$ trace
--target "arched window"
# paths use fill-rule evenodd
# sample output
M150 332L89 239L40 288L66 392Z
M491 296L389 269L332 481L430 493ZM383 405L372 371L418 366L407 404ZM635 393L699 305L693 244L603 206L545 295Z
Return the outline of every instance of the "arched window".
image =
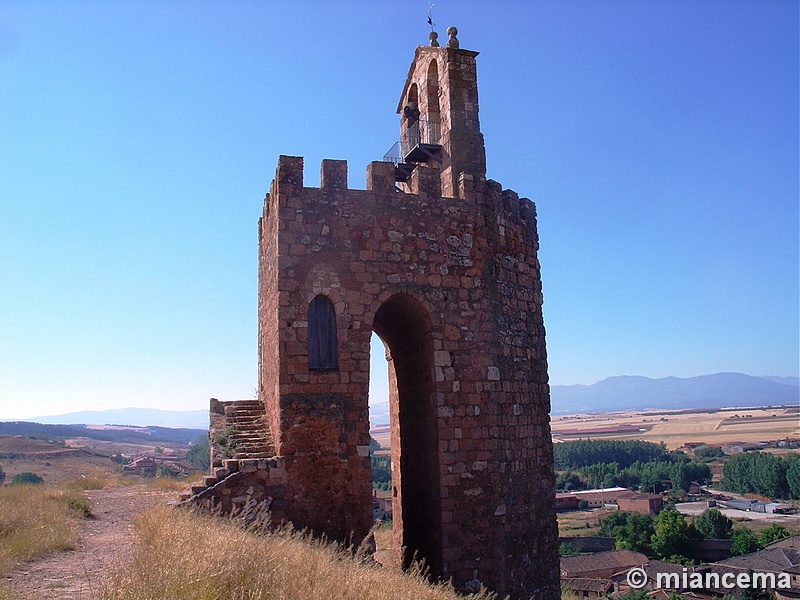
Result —
M323 295L318 295L310 303L308 309L308 357L310 370L325 370L338 369L338 355L335 307L329 298Z
M439 123L440 119L439 86L439 78L437 61L435 59L430 62L427 75L426 95L427 105L427 120L432 123Z
M416 83L412 83L409 90L407 101L404 107L404 115L406 118L406 124L409 129L419 120L420 112L419 107L418 88Z

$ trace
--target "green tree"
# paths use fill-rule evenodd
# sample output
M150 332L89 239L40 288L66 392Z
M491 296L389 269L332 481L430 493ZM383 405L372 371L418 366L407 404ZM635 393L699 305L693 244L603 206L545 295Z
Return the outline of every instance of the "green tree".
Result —
M663 443L659 444L635 440L624 441L616 440L576 440L554 445L555 470L574 469L599 463L618 463L622 469L637 461L646 462L666 459L667 455L666 447Z
M739 493L755 493L764 495L774 498L784 498L789 496L791 488L787 479L788 468L792 466L792 461L764 452L749 452L733 456L727 460L723 469L723 483L726 489Z
M639 552L650 553L650 542L654 532L654 524L653 517L649 515L616 511L601 521L600 526L601 535L614 538L616 549L627 549Z
M591 488L612 487L617 483L616 478L620 470L618 463L605 463L601 462L582 467L578 470L583 478Z
M790 532L784 526L776 524L772 524L760 532L758 539L758 543L759 547L763 548L772 543L790 536Z
M43 483L44 480L39 476L31 472L22 472L14 476L11 481L12 484L38 484Z
M699 483L711 478L710 468L707 464L695 461L687 461L674 463L670 473L670 477L674 490L680 489L688 492L691 482L695 481Z
M751 587L742 589L741 593L740 600L775 600L775 593L768 589L757 587L752 583L753 575L753 570L748 570L751 583Z
M697 519L694 524L696 528L702 535L706 539L730 539L732 534L733 522L719 511L717 508L711 508L704 511Z
M0 466L0 485L2 485L5 480L6 475L2 468L2 466Z
M391 462L389 456L378 456L374 455L371 457L372 467L372 480L374 489L390 489L391 483Z
M694 449L694 456L699 459L707 460L724 456L724 452L719 448L714 448L704 445L698 447Z
M654 527L654 520L651 515L635 513L629 516L624 526L618 527L615 531L615 544L618 549L625 549L645 553L651 553L651 541L655 532Z
M555 486L557 490L565 492L585 489L586 486L576 471L569 469L568 470L560 472L556 475L556 482Z
M620 596L617 596L618 600L648 600L647 590L631 590Z
M209 442L207 434L199 437L194 441L185 455L185 459L201 471L206 472L210 469L210 457Z
M786 477L789 493L789 497L795 499L800 499L800 454L791 454L786 457L787 466L786 467Z
M748 529L740 529L735 531L734 531L731 538L733 542L730 549L732 556L739 556L755 552L758 548L758 544L756 539L752 532Z
M622 527L627 524L627 521L630 513L622 511L617 511L612 513L607 517L600 521L600 531L602 536L607 537L615 537L614 532L617 527Z
M576 556L580 553L578 549L572 545L566 542L562 542L559 546L559 556Z
M654 531L650 545L653 553L660 558L664 559L678 557L693 558L698 541L701 537L695 528L687 523L683 515L674 510L663 510L656 517L654 523Z

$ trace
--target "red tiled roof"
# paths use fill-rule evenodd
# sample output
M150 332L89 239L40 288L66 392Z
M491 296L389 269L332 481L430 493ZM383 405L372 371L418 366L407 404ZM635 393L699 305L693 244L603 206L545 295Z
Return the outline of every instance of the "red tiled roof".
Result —
M568 557L561 557L561 569L562 577L575 577L581 574L602 570L609 570L611 573L635 566L643 565L649 561L644 554L627 550L614 551Z
M613 588L613 583L607 579L587 578L565 578L561 580L562 587L575 592L592 592L605 594Z

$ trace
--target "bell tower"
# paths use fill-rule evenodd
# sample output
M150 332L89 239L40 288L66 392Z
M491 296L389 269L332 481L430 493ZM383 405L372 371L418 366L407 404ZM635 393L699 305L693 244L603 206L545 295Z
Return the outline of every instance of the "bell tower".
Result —
M416 48L397 108L401 138L382 161L372 161L366 168L366 189L350 189L346 160L322 160L319 188L305 186L303 157L280 156L258 223L259 255L258 314L259 400L211 404L215 431L236 433L241 444L194 493L193 500L231 511L267 505L275 522L286 521L341 542L357 544L368 536L373 523L369 404L370 346L373 332L382 339L388 360L394 562L403 566L423 559L433 578L451 581L457 589L473 593L483 586L515 600L556 600L560 597L558 547L548 379L536 209L533 202L487 178L484 142L479 126L475 52L459 49L456 28L449 28L447 46L441 47L432 31L430 45Z
M397 181L405 182L415 168L438 169L443 197L460 198L459 183L462 173L481 179L485 177L486 169L485 149L478 118L478 91L475 59L479 52L460 49L455 26L447 29L449 38L445 47L440 46L435 32L430 33L431 45L417 47L397 108L401 120L400 128L401 138ZM400 186L405 191L412 191L409 182Z

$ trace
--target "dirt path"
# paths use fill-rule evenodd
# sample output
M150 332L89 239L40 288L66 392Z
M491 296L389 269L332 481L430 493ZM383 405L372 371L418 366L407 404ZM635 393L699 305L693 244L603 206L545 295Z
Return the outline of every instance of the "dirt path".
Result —
M8 586L23 598L39 600L94 600L98 598L103 578L108 570L131 560L134 539L132 521L134 515L145 508L175 499L177 494L173 492L152 492L144 485L134 485L87 491L87 495L91 504L93 517L82 522L80 528L80 542L74 551L56 553L30 563L23 564L6 579Z

